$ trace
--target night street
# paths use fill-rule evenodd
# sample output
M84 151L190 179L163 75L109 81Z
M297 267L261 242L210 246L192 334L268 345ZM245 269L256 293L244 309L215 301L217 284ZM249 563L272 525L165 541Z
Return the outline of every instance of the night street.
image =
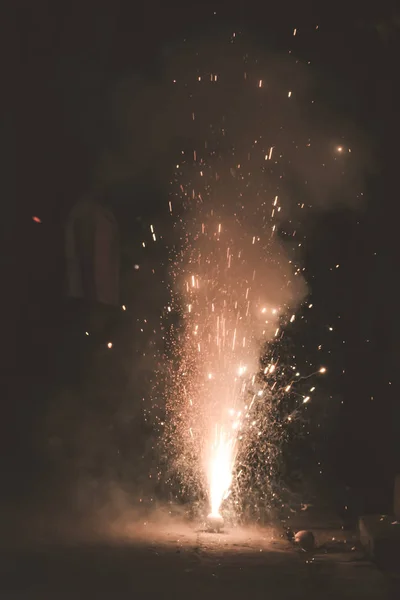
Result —
M41 0L11 3L6 15L6 62L13 81L3 84L6 97L4 148L12 188L17 187L17 212L7 188L2 195L3 250L1 370L7 387L0 407L0 600L92 600L128 598L364 600L400 599L400 330L398 159L400 134L399 103L400 12L396 2L362 3L266 2L142 3L123 0L70 3Z

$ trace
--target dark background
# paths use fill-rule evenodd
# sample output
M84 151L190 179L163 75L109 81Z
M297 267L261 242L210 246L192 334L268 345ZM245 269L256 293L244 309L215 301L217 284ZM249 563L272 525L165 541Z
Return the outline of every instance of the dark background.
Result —
M9 57L16 95L15 110L7 118L10 140L17 139L18 219L8 219L6 261L10 284L4 298L12 297L4 313L4 365L10 389L3 399L1 426L3 477L10 498L21 498L46 485L56 469L49 463L42 420L59 398L61 389L79 390L85 380L103 378L114 391L112 400L98 405L105 421L124 402L140 402L148 381L141 368L140 382L133 383L136 359L153 340L152 327L142 335L143 319L150 318L156 328L163 305L166 254L161 245L144 254L138 242L149 223L167 221L165 172L174 164L174 144L163 153L164 166L139 165L126 185L115 188L109 200L120 226L126 279L138 277L123 285L121 302L128 304L129 312L115 314L89 347L81 334L84 326L64 298L64 221L77 199L95 186L95 173L102 149L117 143L109 96L119 78L136 71L149 82L161 77L165 47L193 33L239 25L277 52L286 51L294 28L312 31L317 23L321 32L317 43L305 34L296 39L297 56L311 61L326 82L326 96L321 99L330 109L357 123L373 145L377 168L367 181L365 208L357 214L338 211L324 215L309 237L305 259L315 309L295 341L299 350L313 356L317 345L324 343L329 373L321 385L321 435L315 430L316 455L323 465L327 483L352 486L367 508L387 509L394 475L400 468L399 350L398 219L398 155L399 125L398 100L399 15L389 3L335 3L317 10L308 3L273 3L255 8L246 3L239 9L232 3L143 3L54 3L14 4L16 20L11 28L12 47ZM125 435L128 448L134 426L146 438L146 422L137 413ZM100 350L110 335L119 342L112 359ZM338 263L342 266L333 277L326 265ZM17 314L15 335L8 313ZM142 266L136 274L131 268L136 262ZM125 451L135 459L134 445ZM31 220L34 215L41 217L41 225ZM138 113L138 137L143 133ZM324 325L334 323L334 335Z

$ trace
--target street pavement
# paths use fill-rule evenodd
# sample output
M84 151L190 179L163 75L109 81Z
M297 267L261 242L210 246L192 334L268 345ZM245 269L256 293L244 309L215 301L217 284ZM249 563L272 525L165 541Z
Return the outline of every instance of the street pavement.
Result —
M364 559L352 540L342 531L342 539L337 538L337 532L320 532L317 538L319 549L310 554L297 550L282 536L280 531L272 528L254 529L229 528L223 533L210 533L188 524L172 522L125 522L101 529L90 535L73 533L69 536L58 536L25 537L24 544L16 538L1 546L0 569L0 598L6 600L39 599L44 600L144 598L227 599L317 599L331 600L352 598L384 600L398 597L393 580Z

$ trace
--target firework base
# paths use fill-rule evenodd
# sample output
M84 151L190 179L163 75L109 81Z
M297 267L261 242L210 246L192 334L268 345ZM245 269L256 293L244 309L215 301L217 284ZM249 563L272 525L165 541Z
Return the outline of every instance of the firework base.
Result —
M209 514L206 520L206 523L207 531L212 532L220 532L224 527L224 520L222 516L221 515L217 515Z

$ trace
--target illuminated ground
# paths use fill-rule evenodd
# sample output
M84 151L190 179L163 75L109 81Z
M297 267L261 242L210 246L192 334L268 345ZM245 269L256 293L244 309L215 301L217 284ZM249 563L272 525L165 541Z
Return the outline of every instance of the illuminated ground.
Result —
M187 525L174 523L129 525L125 523L94 537L72 536L68 543L55 542L48 538L24 543L24 549L14 538L14 543L1 550L0 585L0 597L7 599L120 598L135 598L140 593L142 598L230 598L269 598L274 600L298 598L347 598L384 599L396 596L388 590L393 583L356 553L340 551L332 554L316 554L314 559L296 551L272 529L235 529L219 534L210 534Z

